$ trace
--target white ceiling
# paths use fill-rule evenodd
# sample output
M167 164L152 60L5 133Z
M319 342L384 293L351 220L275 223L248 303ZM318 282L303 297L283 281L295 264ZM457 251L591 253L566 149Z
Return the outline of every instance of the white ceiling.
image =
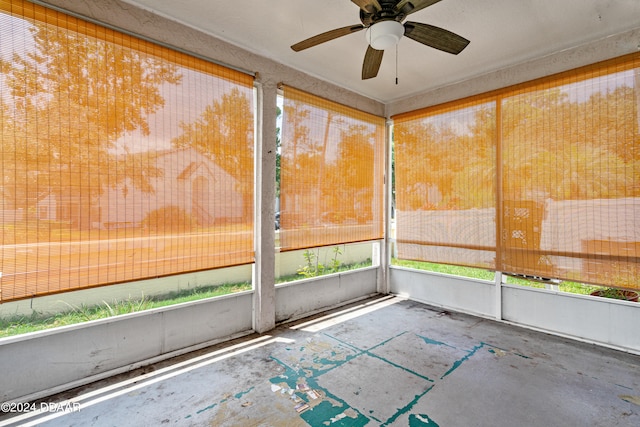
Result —
M241 0L124 0L212 35L255 53L379 101L387 103L526 61L640 27L640 0L444 0L408 16L407 20L421 22L445 28L470 40L469 46L457 56L435 50L403 36L398 46L398 84L396 85L396 49L386 51L377 77L363 82L360 77L362 64L367 45L363 30L296 53L289 48L292 44L326 31L341 27L360 24L359 7L349 0Z

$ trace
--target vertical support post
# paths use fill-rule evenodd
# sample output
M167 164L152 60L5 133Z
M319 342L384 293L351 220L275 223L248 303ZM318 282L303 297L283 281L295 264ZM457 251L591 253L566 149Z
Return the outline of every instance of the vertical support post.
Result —
M496 320L502 320L502 295L503 273L500 271L496 271L494 279L495 283L495 316Z
M502 96L498 96L496 102L496 156L495 160L496 164L495 190L496 188L495 201L496 204L495 209L496 239L495 246L496 244L495 271L504 271L503 264L503 243L502 236L504 224L503 223L504 216L503 205L503 169L502 146Z
M495 316L497 320L502 320L502 307L503 259L502 234L503 230L503 179L502 144L502 96L498 96L496 102L496 160L496 170L495 185L496 191L495 198L496 202L495 213L496 234L495 277Z
M392 203L392 158L391 154L393 122L387 119L385 133L385 157L384 182L385 187L384 192L384 237L382 242L380 242L380 262L377 289L378 293L387 294L390 292L389 273L390 257L391 237Z
M276 142L277 98L277 85L273 83L256 83L257 97L256 123L255 130L256 134L255 157L255 262L253 272L254 294L253 305L253 329L260 334L275 328L275 197Z

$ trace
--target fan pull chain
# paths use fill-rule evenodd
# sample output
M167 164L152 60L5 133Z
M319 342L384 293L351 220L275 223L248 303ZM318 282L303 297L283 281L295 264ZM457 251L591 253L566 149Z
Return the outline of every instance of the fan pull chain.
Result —
M396 73L395 80L395 84L398 85L398 44L400 43L397 43L396 46L396 65L395 69Z

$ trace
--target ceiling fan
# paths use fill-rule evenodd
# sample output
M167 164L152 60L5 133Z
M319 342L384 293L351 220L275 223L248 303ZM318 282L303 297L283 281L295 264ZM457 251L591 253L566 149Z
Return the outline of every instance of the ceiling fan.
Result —
M344 27L328 31L304 40L291 46L293 50L297 52L343 36L366 29L366 38L369 44L363 61L362 76L363 81L377 76L385 49L395 46L403 35L423 44L445 52L457 55L468 45L470 41L450 31L431 25L409 21L401 23L407 16L434 4L442 0L350 0L360 7L360 24Z

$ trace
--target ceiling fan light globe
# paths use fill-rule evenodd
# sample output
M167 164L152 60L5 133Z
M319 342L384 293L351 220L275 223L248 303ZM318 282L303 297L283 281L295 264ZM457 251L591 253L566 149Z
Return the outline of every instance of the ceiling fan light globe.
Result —
M365 34L367 42L369 43L371 47L377 50L384 50L392 47L396 45L404 34L404 26L399 22L391 20L378 22L372 25L367 29Z

